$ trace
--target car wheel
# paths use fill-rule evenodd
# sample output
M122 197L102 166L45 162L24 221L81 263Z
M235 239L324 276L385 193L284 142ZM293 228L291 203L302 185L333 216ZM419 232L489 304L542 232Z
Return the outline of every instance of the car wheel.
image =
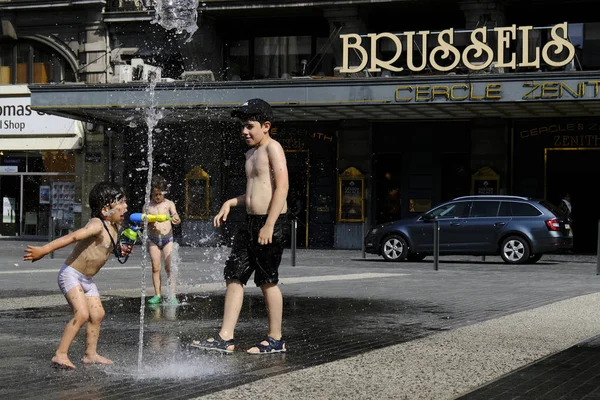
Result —
M415 262L422 261L424 258L425 260L426 255L418 253L409 253L406 258L408 261Z
M408 247L405 239L398 235L391 235L386 237L382 245L382 254L383 258L387 261L402 261L406 258L408 249L406 248Z
M541 259L543 255L544 254L534 254L536 255L531 255L528 260L527 263L531 263L531 264L535 263Z
M530 258L530 251L528 243L521 237L517 236L509 236L502 242L501 247L501 256L506 263L513 264L520 264L528 262Z

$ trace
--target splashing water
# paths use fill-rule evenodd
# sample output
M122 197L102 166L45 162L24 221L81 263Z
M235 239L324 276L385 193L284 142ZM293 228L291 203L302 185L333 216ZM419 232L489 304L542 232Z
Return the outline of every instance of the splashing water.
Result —
M151 23L157 23L167 30L175 29L178 35L186 31L190 34L186 42L190 42L192 36L198 28L197 24L198 8L199 0L155 0L155 18Z
M171 271L167 281L167 300L170 300L176 298L176 285L178 274L179 265L181 261L179 253L179 244L175 242L173 245L170 257L171 257Z
M148 168L147 181L145 195L144 211L148 209L150 201L151 187L151 183L153 171L153 133L155 128L163 115L157 107L157 100L155 94L156 81L152 80L149 85L148 91L151 99L150 106L145 111L145 120L148 128L147 133L148 140L147 144L148 148L147 152ZM148 257L146 244L148 236L147 234L148 228L148 219L144 220L142 244L141 281L141 290L140 321L138 360L138 372L142 367L143 353L144 321L145 309L145 296L146 266Z

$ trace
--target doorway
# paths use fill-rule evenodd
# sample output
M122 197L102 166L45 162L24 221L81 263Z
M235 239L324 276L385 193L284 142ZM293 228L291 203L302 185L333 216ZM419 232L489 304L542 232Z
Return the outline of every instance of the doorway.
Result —
M307 248L309 241L309 217L308 213L309 207L309 180L310 172L309 161L310 155L309 150L289 150L285 151L288 170L289 186L287 201L288 207L288 214L297 220L297 227L296 246Z
M21 198L20 197L20 176L0 176L0 199L2 202L2 218L0 221L0 236L14 236L19 235L20 213L19 207Z
M571 197L573 225L573 251L585 254L593 254L597 251L598 229L598 222L600 218L600 208L597 198L591 194L595 191L594 187L597 183L596 178L600 173L600 163L597 162L597 158L600 154L600 148L566 148L560 149L548 148L544 150L545 172L544 178L545 184L544 198L550 202L559 206L565 193L570 193Z
M376 205L376 223L379 224L399 219L402 217L401 208L402 167L402 154L377 154L374 158L375 188L376 197L375 201Z

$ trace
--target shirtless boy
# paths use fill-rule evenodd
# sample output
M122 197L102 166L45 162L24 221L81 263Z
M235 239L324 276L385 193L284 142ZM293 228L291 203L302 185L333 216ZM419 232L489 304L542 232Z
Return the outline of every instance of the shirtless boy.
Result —
M112 364L111 360L98 354L97 349L101 323L105 314L96 285L93 278L104 265L112 253L119 256L128 254L131 250L131 246L119 246L118 241L118 232L127 211L126 199L123 189L116 184L108 182L100 182L93 187L89 195L89 204L93 217L84 227L39 247L27 246L23 260L35 262L51 252L75 243L72 252L67 258L58 275L58 285L69 304L74 316L68 323L52 360L53 365L60 368L76 369L68 356L68 350L81 327L87 322L85 355L81 361L85 364Z
M245 227L236 234L230 255L223 270L226 283L226 290L223 321L220 331L215 337L201 341L193 341L192 346L231 354L234 350L234 331L243 302L244 286L254 272L254 283L260 288L265 299L268 316L268 333L263 340L247 351L252 354L262 354L286 352L286 344L282 337L282 321L283 301L281 292L278 286L278 271L284 244L283 227L287 210L288 176L285 154L281 145L269 136L273 117L271 106L262 99L252 99L232 111L232 116L239 119L242 124L242 137L251 148L246 154L245 168L247 179L245 194L228 200L222 206L219 212L214 218L214 226L219 227L226 222L231 207L246 207L247 221Z
M172 224L178 225L181 221L175 207L174 202L165 198L167 191L167 182L162 176L158 175L152 178L151 187L152 185L151 200L148 209L148 214L162 214L171 216L171 221L148 223L148 238L147 243L152 265L152 277L155 295L147 301L150 304L158 304L163 300L161 289L161 270L162 258L164 258L165 270L167 277L171 282L173 293L169 293L172 297L167 301L176 305L179 302L175 296L176 278L175 274L171 275L171 255L174 242Z

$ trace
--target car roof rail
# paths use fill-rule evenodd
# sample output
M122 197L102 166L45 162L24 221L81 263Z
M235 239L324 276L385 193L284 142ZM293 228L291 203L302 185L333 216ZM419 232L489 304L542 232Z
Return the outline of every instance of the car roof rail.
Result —
M463 196L452 199L455 200L477 199L494 199L499 200L503 199L524 200L531 200L530 198L522 196L506 195L470 195L468 196Z

